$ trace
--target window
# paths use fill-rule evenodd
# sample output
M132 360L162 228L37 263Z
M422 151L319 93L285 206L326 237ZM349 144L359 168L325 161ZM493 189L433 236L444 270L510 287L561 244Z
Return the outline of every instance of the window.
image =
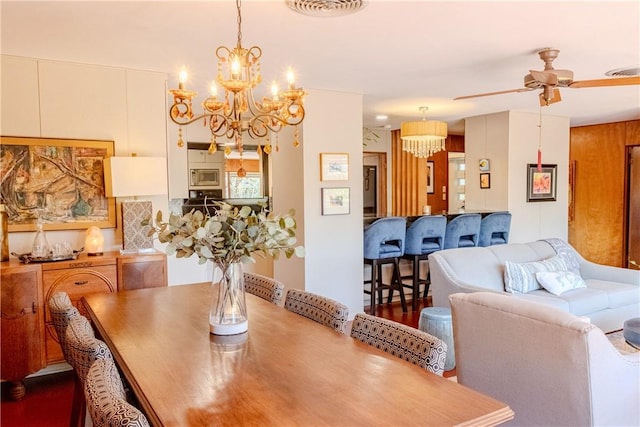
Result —
M257 172L247 172L246 177L238 177L236 171L229 171L227 174L227 193L230 198L257 198L262 197L261 187L261 173Z

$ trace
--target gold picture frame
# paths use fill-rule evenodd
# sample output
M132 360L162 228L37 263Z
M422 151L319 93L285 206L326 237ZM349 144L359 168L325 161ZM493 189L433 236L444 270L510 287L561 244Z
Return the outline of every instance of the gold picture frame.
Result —
M106 141L45 138L10 137L2 136L0 140L0 200L5 205L8 215L8 232L35 230L38 217L43 218L45 230L85 229L93 225L102 228L116 228L116 215L115 198L106 197L105 188L104 159L114 155L114 141Z
M320 153L320 165L321 181L345 181L349 179L349 157L348 153Z

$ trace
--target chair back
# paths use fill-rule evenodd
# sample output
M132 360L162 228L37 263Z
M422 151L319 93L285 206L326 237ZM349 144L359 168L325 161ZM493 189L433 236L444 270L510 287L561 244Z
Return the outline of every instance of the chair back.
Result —
M400 257L404 254L406 231L406 218L402 217L389 217L378 219L364 229L364 259L379 259Z
M497 213L492 213L482 218L481 222L478 246L484 247L494 245L508 243L511 220L512 215L508 212L495 212Z
M438 214L433 216L421 216L410 224L407 228L406 232L405 255L424 255L429 254L444 248L444 244L446 228L446 217Z
M280 305L284 292L284 284L272 278L253 273L244 273L244 283L246 292L255 295L276 305Z
M457 378L459 383L507 403L515 413L513 425L523 426L532 425L582 426L605 425L640 425L640 359L637 353L623 356L609 341L601 329L585 320L565 311L534 302L492 292L471 292L450 295Z
M448 221L446 227L445 240L444 249L463 247L473 247L478 246L481 218L481 214L461 214Z
M348 307L334 300L309 292L296 289L288 289L285 301L285 308L290 311L308 318L330 328L340 332L345 332L348 316Z
M105 343L95 337L94 332L89 322L86 317L81 315L71 319L67 328L66 334L66 338L69 348L70 364L74 369L81 383L84 384L88 372L91 366L96 360L105 358L109 359L113 359L111 352Z
M94 427L111 427L115 426L130 427L149 427L149 422L142 412L127 402L126 395L120 375L114 362L110 359L99 359L92 364L86 376L84 392L88 410Z
M57 292L49 299L48 306L56 333L59 342L65 359L70 364L69 349L66 339L66 330L71 319L80 315L79 311L73 306L67 293L63 292Z
M426 369L431 372L439 375L443 374L447 351L447 346L442 340L427 333L391 320L362 313L358 313L354 318L351 333L351 337Z

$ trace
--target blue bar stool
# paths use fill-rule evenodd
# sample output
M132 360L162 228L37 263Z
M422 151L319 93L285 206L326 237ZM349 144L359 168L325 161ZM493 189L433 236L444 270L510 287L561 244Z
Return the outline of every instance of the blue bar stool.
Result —
M512 215L508 212L495 212L497 213L492 213L482 218L481 222L479 240L478 246L484 247L492 245L503 244L508 244L511 219Z
M371 280L364 280L365 284L371 283L370 291L365 289L363 293L371 295L370 314L376 315L376 291L378 295L378 299L382 302L382 289L389 289L388 303L391 302L392 290L399 289L403 312L407 312L407 307L400 275L399 260L404 253L406 230L406 217L388 217L376 220L364 229L364 263L371 266ZM383 264L393 264L393 271L390 284L384 284L382 280L382 268Z
M441 215L436 215L432 216L423 216L418 218L409 225L406 232L406 240L403 258L412 261L412 276L403 276L403 278L412 278L412 284L403 286L412 288L412 310L416 311L418 307L418 301L420 292L419 288L421 284L425 284L424 296L427 296L430 283L428 272L425 279L420 279L420 260L428 260L428 255L432 253L444 249L444 243L447 219Z
M444 249L467 247L473 247L478 246L481 218L481 214L461 214L448 221L446 227Z

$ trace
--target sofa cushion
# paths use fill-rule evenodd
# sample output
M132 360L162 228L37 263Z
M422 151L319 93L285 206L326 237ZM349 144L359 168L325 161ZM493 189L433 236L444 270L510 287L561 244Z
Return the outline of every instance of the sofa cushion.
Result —
M520 263L509 261L505 261L504 277L505 291L512 292L527 293L541 288L535 276L536 272L549 271L567 271L567 267L565 261L559 256L556 256L540 261Z
M640 287L633 285L622 283L592 279L586 280L587 287L604 291L607 295L608 301L608 308L617 308L635 304L640 304Z
M561 295L556 296L543 289L540 289L523 295L517 294L525 299L550 306L560 308L577 316L584 316L589 317L589 314L601 310L606 309L607 301L606 293L602 291L585 287L572 290L566 292Z
M534 302L556 308L560 309L566 312L570 312L570 307L567 301L556 296L543 289L539 289L525 294L515 293L513 295L519 298L529 301Z
M555 295L560 295L569 290L586 287L585 281L578 275L569 271L550 271L546 272L537 272L535 276L537 280L544 289Z

